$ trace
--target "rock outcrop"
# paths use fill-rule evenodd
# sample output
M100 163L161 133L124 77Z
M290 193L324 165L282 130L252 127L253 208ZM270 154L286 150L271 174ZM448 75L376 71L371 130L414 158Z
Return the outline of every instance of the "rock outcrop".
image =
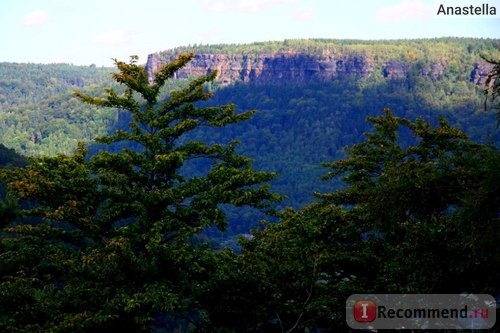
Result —
M440 79L448 66L445 60L440 60L418 67L414 63L401 60L389 60L378 64L371 56L351 54L342 55L291 53L259 54L255 55L243 54L203 53L196 54L193 60L183 68L176 72L178 79L207 74L214 70L218 70L218 82L222 85L227 85L238 82L264 83L275 82L300 82L329 80L337 78L353 77L365 77L374 74L379 74L388 79L405 79L412 73L436 79ZM177 57L174 52L165 57L156 53L149 55L146 68L151 80L161 64L171 61ZM479 85L483 83L491 67L489 63L483 62L474 64L470 71L470 81Z
M374 64L370 59L360 56L345 56L341 57L304 54L265 54L257 56L243 55L213 54L197 54L189 64L176 73L178 78L184 78L194 75L201 75L209 73L214 70L219 71L218 80L222 85L226 85L237 82L247 82L260 83L278 81L288 81L303 82L313 80L324 80L347 75L366 76L374 71ZM151 54L148 58L146 68L151 79L162 63L158 54ZM174 55L165 61L171 61L175 59Z
M470 81L478 85L484 85L487 78L493 66L492 64L485 62L481 62L479 63L475 63L472 72L471 70Z

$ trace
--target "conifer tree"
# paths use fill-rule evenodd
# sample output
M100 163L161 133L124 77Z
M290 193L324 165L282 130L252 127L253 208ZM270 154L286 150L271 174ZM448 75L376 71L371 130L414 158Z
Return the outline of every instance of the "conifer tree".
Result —
M20 213L26 219L13 221L0 234L0 271L0 330L25 332L44 331L81 332L112 331L129 332L147 332L153 329L154 319L167 314L173 318L182 317L196 324L204 321L196 298L214 273L217 253L195 242L195 237L207 227L216 226L223 230L228 222L223 209L223 205L246 206L267 209L279 196L271 192L266 183L275 176L270 173L253 170L250 159L236 154L236 143L210 144L189 139L188 133L200 126L219 127L249 119L254 112L236 113L234 104L208 107L199 105L213 95L204 88L217 77L215 72L191 80L187 86L162 99L161 92L165 83L193 58L193 54L186 54L160 68L151 83L144 68L137 64L137 57L132 57L129 63L115 61L118 71L112 77L125 87L123 94L109 88L103 98L74 93L83 101L93 105L116 108L131 113L130 127L96 139L101 144L120 144L124 148L118 152L102 151L88 159L86 147L82 144L72 156L65 156L33 158L27 167L3 172L2 177L8 184L10 197L19 199L24 205ZM183 166L200 159L206 167L195 175L185 174Z
M396 116L386 108L383 115L368 118L375 129L367 133L364 141L347 148L347 158L324 164L329 170L324 180L341 177L346 184L343 188L327 193L315 193L319 200L299 210L286 210L281 215L281 221L255 233L253 238L244 241L237 268L229 269L217 285L218 297L209 300L217 305L214 318L220 324L242 332L278 331L285 332L319 330L327 332L348 331L345 316L345 301L351 294L374 293L478 293L495 294L500 287L499 252L500 231L498 227L500 200L499 173L500 153L496 147L472 142L465 134L442 119L434 126L420 117L415 121ZM409 144L403 143L402 137L413 137Z

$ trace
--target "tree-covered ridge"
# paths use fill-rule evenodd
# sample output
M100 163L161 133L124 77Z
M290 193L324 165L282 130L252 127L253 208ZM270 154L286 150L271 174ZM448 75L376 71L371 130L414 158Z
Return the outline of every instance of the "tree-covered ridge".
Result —
M273 183L279 192L287 194L288 200L282 204L300 207L312 200L312 192L326 186L318 180L323 171L319 163L344 157L343 146L359 143L363 132L369 128L365 120L366 116L376 114L385 107L389 107L399 116L415 119L423 115L430 122L438 115L445 116L451 124L460 128L475 140L482 142L500 142L499 132L495 130L496 123L492 115L483 111L483 87L471 81L470 72L474 62L482 61L479 55L469 54L454 66L448 65L440 77L421 76L421 69L429 65L428 57L418 61L408 68L406 77L394 78L384 77L381 69L365 77L348 76L323 82L272 82L259 85L240 83L218 89L212 101L219 104L236 103L241 109L257 109L256 116L246 122L232 125L216 131L202 128L192 132L192 137L202 142L240 140L243 144L238 148L244 154L253 158L257 167L281 174ZM61 88L62 93L40 99L38 104L22 104L0 111L0 139L3 144L27 155L53 155L74 152L80 139L89 143L97 136L104 135L113 129L128 129L130 120L125 113L105 108L81 104L71 92L78 87L67 85ZM423 50L428 49L432 51L432 45L444 44L455 45L457 50L451 48L444 58L455 60L457 54L466 53L469 44L480 49L480 45L496 45L493 40L466 39L421 40ZM80 74L91 82L90 73L97 71L96 84L79 88L85 94L96 96L102 93L101 71L110 73L115 70L86 67L76 67L72 75ZM254 220L237 216L233 219L241 222L231 233L247 232ZM160 95L168 96L170 91L184 80L171 80L166 83ZM402 48L398 43L418 43L414 41L389 41L393 46ZM48 65L48 69L60 66L68 71L73 67L68 65ZM99 147L91 144L89 148L92 153L98 152ZM373 45L385 45L386 41L374 41ZM484 53L495 53L496 49L488 48ZM194 166L187 171L197 172ZM45 69L45 78L51 70ZM43 83L38 91L46 89ZM43 65L27 65L36 68ZM11 68L23 67L18 64Z
M213 131L201 131L193 133L194 137L201 140L219 140L227 136L233 139L237 138L242 142L241 151L255 160L255 164L262 168L279 173L280 177L273 181L275 188L289 197L283 204L299 207L312 200L312 192L326 186L319 179L323 171L319 163L328 160L336 160L344 156L344 147L357 143L361 140L364 132L370 129L369 124L365 122L366 117L376 115L385 107L390 107L396 115L413 119L423 117L433 124L437 116L443 116L452 124L462 129L475 140L482 142L500 142L500 134L496 129L495 115L482 111L482 90L471 83L453 85L446 82L432 82L424 80L416 82L413 90L409 90L407 81L389 81L384 83L360 85L358 80L325 83L258 85L239 84L219 90L214 97L214 102L221 103L236 100L242 109L254 107L258 110L254 118L244 123L233 125L219 132ZM407 144L412 140L408 135L399 139Z
M394 89L393 94L413 94L421 96L440 108L444 105L451 107L476 100L481 92L474 87L477 80L486 79L485 68L474 69L474 64L482 61L480 54L492 59L498 58L500 48L498 39L441 38L436 39L380 41L338 40L317 39L313 40L293 40L235 45L201 45L178 48L160 53L161 57L170 57L182 51L193 50L198 54L227 54L237 58L254 54L286 54L303 52L315 57L330 53L334 59L337 54L350 54L367 58L363 65L370 66L374 70L364 77L357 77L358 91L349 90L356 94L355 100L347 95L338 97L344 99L343 104L364 103L363 88L383 86L399 80L400 87ZM111 76L113 69L90 66L74 66L66 64L41 65L33 64L0 63L0 142L26 155L54 155L62 152L69 153L75 150L79 140L90 142L95 136L104 134L112 127L120 124L119 116L115 111L83 106L70 94L77 88L90 94L101 91L103 87L112 85ZM325 85L337 84L340 90L344 84L353 85L351 78L343 77L336 81L329 80ZM269 100L274 98L276 94L270 94L263 100L255 99L260 103L251 107L264 111ZM177 85L170 81L164 91L167 95ZM422 73L431 73L434 69L439 75L422 76ZM329 108L318 100L317 108ZM249 98L253 99L254 93L248 90ZM240 105L240 101L236 98L230 101ZM477 75L471 84L473 70ZM312 89L304 84L304 92ZM309 98L309 105L316 103Z
M95 66L76 66L68 64L41 64L7 63L0 63L0 111L12 106L26 104L28 105L40 103L59 94L71 91L77 88L86 87L94 85L109 86L112 82L110 75L114 69L104 67L100 68Z
M287 84L293 83L314 84L320 81L327 85L333 81L350 83L352 79L357 80L359 87L385 85L393 81L401 81L410 93L420 95L439 104L446 103L453 105L471 100L479 93L492 66L482 58L495 59L500 57L500 41L495 39L440 38L436 39L381 41L325 40L303 40L259 43L240 45L223 45L193 46L164 51L150 56L147 65L151 72L160 64L170 62L179 51L194 50L196 57L188 67L179 73L182 77L206 73L216 69L219 71L219 82L223 85L229 85L240 82L264 84ZM476 84L480 89L475 89Z
M90 93L102 91L103 87L112 85L111 74L112 68L99 68L95 66L76 66L64 64L43 65L39 64L0 63L0 142L7 146L27 155L53 155L64 152L69 153L75 150L77 142L81 140L90 141L97 135L104 135L117 114L108 110L83 106L71 93L76 89L82 89Z
M486 129L484 123L473 117L475 101L464 97L464 103L450 110L446 103L438 107L417 94L407 80L387 80L385 84L361 85L354 79L342 87L335 81L322 90L323 83L306 86L239 85L216 92L222 99L215 99L209 85L215 78L216 72L196 77L163 98L163 86L194 57L188 53L160 67L153 82L134 56L129 63L115 61L119 71L112 76L123 88L109 87L102 93L77 92L73 96L93 106L117 108L129 116L117 120L128 123L95 140L108 148L91 156L82 142L73 154L31 157L28 165L0 170L0 180L7 185L7 193L0 205L0 330L7 332L307 332L346 332L346 297L355 293L496 293L500 287L500 258L498 254L500 203L499 171L500 156L497 146L472 141L463 131L449 124L442 115L457 117L473 133ZM320 156L326 186L313 190L318 200L299 209L287 208L277 215L278 223L267 223L240 240L238 250L206 243L200 233L209 227L222 229L234 223L227 214L227 207L266 210L281 198L267 184L277 175L267 171L257 171L228 136L244 133L262 134L241 142L263 155L275 146L270 158L286 164L303 164L296 186L316 177L303 160L319 154L322 147L332 151ZM248 121L255 112L224 102L224 93L251 105L258 102L265 108L256 124ZM331 159L327 154L340 152L339 142L349 147ZM283 134L286 128L296 123L291 134ZM250 124L246 129L238 128L239 122ZM323 133L317 122L327 123ZM259 123L268 128L259 133Z
M447 38L384 40L361 40L339 39L292 39L281 41L270 41L245 44L198 44L174 48L159 52L160 56L167 56L187 52L214 54L245 55L288 53L328 54L335 55L348 53L371 56L378 61L384 61L398 59L426 59L433 60L443 56L452 57L457 60L465 57L465 62L485 51L493 57L500 55L500 40L494 39L460 38L449 37Z
M437 100L452 100L453 104L458 99L468 100L470 96L464 96L465 91L471 89L469 82L480 86L484 84L492 65L486 62L483 58L495 59L500 57L500 41L491 39L440 38L434 39L385 41L304 40L260 43L238 45L192 46L170 50L150 55L146 66L151 75L159 65L173 60L179 51L192 50L196 55L195 60L179 73L180 78L203 74L217 69L219 73L218 83L225 86L240 82L264 84L314 83L319 81L327 83L337 80L349 82L353 77L358 80L360 86L385 84L389 81L399 80L407 82L409 90L419 92L424 91L429 96L436 91L438 93L433 98Z

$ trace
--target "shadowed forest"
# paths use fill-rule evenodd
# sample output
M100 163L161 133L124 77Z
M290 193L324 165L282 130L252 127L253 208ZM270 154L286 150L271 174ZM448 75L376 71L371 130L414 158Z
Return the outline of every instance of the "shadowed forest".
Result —
M381 63L397 60L407 65L404 76L387 76L381 66L370 75L349 75L325 81L294 81L240 82L222 86L216 70L183 78L174 78L196 60L194 53L257 54L289 51L316 54L334 42L325 40L185 47L159 54L163 60L153 78L134 55L128 63L116 59L115 68L0 63L1 206L0 211L0 331L14 332L349 332L345 319L346 298L355 293L469 293L500 294L499 210L500 204L499 134L496 115L500 78L498 40L442 39L430 40L382 42L343 41L339 52L374 57ZM424 75L425 69L438 62L443 64L439 76Z

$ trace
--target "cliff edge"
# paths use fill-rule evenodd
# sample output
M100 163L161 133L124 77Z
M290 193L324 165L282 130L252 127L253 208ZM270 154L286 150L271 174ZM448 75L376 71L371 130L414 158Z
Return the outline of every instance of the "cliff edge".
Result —
M450 48L437 53L436 48L443 47L432 40L427 45L410 41L388 43L386 49L378 43L371 44L367 43L361 47L338 46L339 42L323 43L312 49L304 50L297 47L286 49L278 47L276 52L239 51L238 47L214 47L214 52L207 52L205 47L192 47L190 51L195 53L194 59L186 66L176 73L177 78L203 75L218 70L218 82L223 86L239 82L256 83L321 81L351 77L368 77L373 76L403 80L412 75L418 75L438 80L450 70L461 70L469 81L479 85L483 84L492 65L473 55L470 49L463 51L468 52L473 62L455 59L457 51ZM146 66L150 80L162 64L172 61L181 53L188 51L180 48L149 55Z

